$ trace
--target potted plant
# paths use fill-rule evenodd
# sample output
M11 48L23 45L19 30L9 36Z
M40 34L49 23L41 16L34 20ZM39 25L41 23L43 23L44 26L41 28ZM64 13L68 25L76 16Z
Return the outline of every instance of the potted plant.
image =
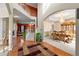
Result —
M38 32L36 34L36 42L41 42L41 34L42 33Z

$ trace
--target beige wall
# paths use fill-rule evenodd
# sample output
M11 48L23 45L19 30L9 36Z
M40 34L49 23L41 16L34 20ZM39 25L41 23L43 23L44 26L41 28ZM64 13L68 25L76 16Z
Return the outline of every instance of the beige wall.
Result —
M44 24L44 32L49 31L53 30L52 29L52 23L45 21Z
M54 30L57 31L61 31L61 23L57 21L58 22L54 22Z

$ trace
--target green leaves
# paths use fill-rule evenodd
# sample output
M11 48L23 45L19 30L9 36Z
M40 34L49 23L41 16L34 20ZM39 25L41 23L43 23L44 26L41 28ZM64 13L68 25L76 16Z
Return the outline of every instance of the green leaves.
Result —
M36 35L36 42L40 42L41 40L41 33L37 32Z

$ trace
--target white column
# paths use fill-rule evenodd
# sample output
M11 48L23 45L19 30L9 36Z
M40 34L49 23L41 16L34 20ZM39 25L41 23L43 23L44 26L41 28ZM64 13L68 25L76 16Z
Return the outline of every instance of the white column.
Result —
M2 42L3 37L2 39L3 34L2 36L3 32L3 27L2 29L3 25L2 19L0 19L0 44L4 44Z
M10 8L9 15L9 50L12 50L13 45L12 44L12 38L13 26L13 9L11 4L9 4L9 10Z
M43 19L41 19L42 15L43 15L42 12L42 7L41 9L42 5L40 4L39 3L38 10L38 27L37 32L38 30L41 34L43 40L44 33L43 35L44 31L42 30L44 30L43 25Z

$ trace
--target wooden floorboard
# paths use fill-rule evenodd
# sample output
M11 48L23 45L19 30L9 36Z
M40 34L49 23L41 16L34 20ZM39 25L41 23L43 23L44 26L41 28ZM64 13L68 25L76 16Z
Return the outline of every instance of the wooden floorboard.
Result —
M35 51L39 49L42 53L43 55L52 56L44 49L46 49L53 53L54 54L56 54L58 56L70 56L72 55L58 48L56 48L56 47L45 42L41 42L40 45L35 45L38 44L33 41L26 41L26 44L23 49L23 54L26 55L27 51L25 50L28 50L24 48L26 47L27 49L27 46L32 46L29 48L29 52L31 51L31 52ZM16 47L16 48L9 52L9 55L12 56L18 56L18 49L20 49ZM36 46L38 47L33 47ZM21 53L20 55L22 55ZM33 51L33 49L34 49L34 50ZM26 51L26 52L25 53L25 51ZM39 54L38 53L38 55L39 55ZM28 53L28 54L29 54L29 53Z
M41 45L49 50L53 53L54 53L59 56L72 56L72 55L62 50L51 45L45 42L42 42Z
M39 46L36 47L41 51L41 53L45 56L51 56L51 54L46 51L43 47Z

